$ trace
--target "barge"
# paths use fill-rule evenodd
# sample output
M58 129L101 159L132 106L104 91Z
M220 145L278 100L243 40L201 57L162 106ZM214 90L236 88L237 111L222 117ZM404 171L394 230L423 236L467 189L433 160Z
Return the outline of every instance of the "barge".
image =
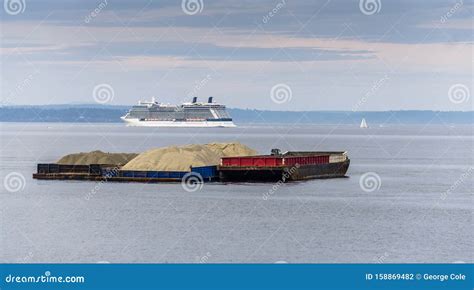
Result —
M37 173L32 174L34 179L52 180L79 180L102 181L141 182L149 183L158 182L182 182L189 178L196 182L220 181L227 182L231 181L244 182L260 182L278 181L285 182L321 178L329 178L344 177L350 164L350 160L345 151L312 152L300 151L291 151L282 153L277 149L273 149L270 155L245 156L233 157L222 157L219 166L189 167L189 171L144 171L122 170L120 166L105 164L75 165L53 164L37 164Z
M213 181L217 179L217 166L191 167L189 171L145 171L123 170L116 166L105 164L77 165L71 165L53 164L37 164L37 173L32 174L34 179L49 180L78 180L101 181L136 182L154 183L157 182L180 182L191 176L197 177L197 180L202 182Z
M220 166L218 166L219 178L222 181L280 181L284 182L320 178L329 178L344 177L350 164L350 160L345 151L315 152L291 151L282 153L277 149L273 149L271 155L236 157L222 157Z

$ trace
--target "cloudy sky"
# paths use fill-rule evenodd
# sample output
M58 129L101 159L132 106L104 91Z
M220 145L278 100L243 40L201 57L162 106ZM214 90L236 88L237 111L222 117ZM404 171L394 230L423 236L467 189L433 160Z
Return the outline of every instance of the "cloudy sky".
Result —
M163 102L176 103L195 95L204 98L210 95L230 107L281 110L389 110L406 109L473 110L473 26L474 0L409 0L227 1L193 0L182 1L66 0L4 0L1 16L1 97L4 104L42 104L106 102L110 104L133 104L139 100L154 97ZM108 96L98 100L96 91L106 88Z

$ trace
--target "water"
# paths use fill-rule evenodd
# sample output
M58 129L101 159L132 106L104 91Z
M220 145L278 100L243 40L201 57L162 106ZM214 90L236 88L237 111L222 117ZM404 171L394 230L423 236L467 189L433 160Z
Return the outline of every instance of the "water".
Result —
M210 262L274 263L278 261L319 263L324 262L473 262L473 236L472 225L473 191L473 138L472 126L394 126L360 129L356 126L245 126L233 129L190 129L132 128L117 124L60 124L2 123L1 128L0 175L3 181L12 172L20 173L25 178L17 192L10 192L0 185L0 262ZM238 140L266 154L272 147L287 150L347 150L351 159L348 178L295 182L280 187L270 194L273 184L205 184L201 191L188 193L178 184L136 184L69 181L40 181L31 179L36 163L52 162L67 153L100 149L115 152L137 152L165 145ZM362 176L372 171L381 178L371 192L364 191L359 182Z

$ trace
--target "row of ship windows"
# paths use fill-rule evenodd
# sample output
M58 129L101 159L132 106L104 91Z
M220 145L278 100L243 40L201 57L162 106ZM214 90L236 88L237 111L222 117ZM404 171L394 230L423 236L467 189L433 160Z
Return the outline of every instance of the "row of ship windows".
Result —
M210 111L196 112L148 112L150 111L140 112L132 111L131 113L130 111L130 116L140 118L154 118L158 117L163 118L184 118L190 116L194 117L209 118L214 118L214 116ZM218 118L230 118L230 115L225 111L215 110L215 114L216 114Z

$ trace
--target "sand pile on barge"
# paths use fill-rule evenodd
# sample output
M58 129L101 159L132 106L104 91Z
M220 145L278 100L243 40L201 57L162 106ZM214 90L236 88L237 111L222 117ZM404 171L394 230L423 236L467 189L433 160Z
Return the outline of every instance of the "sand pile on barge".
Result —
M205 144L204 146L208 147L209 149L213 151L218 155L219 155L219 160L221 157L234 156L247 156L256 155L259 153L249 147L238 142L233 142L235 143L213 143Z
M101 164L122 165L127 163L139 154L133 153L108 153L100 151L93 151L91 152L84 152L72 154L67 155L62 157L57 163L60 164L86 165L95 164Z
M160 171L189 171L191 166L196 167L202 166L217 165L220 163L220 158L226 156L242 156L257 155L256 151L243 144L237 142L235 143L215 143L200 145L172 146L168 147L153 149L140 154L121 168L124 170L137 170Z

